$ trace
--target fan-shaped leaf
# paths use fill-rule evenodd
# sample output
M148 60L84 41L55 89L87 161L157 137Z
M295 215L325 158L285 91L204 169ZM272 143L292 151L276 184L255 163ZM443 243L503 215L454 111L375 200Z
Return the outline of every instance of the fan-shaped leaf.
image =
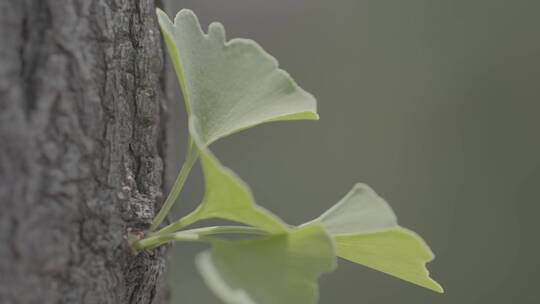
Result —
M443 292L442 287L429 277L425 264L434 258L432 251L418 235L412 231L399 227L394 213L386 201L379 196L367 185L357 184L344 198L317 219L310 223L320 223L333 236L336 243L337 255L345 259L355 262L438 292Z
M253 197L249 188L234 172L223 166L203 144L198 136L196 124L197 120L193 118L190 124L195 144L200 148L200 156L205 182L205 192L203 200L196 210L181 220L183 227L201 219L216 218L221 218L243 223L264 229L269 232L277 233L286 231L287 227L279 218L263 208L255 204Z
M206 251L197 257L197 267L210 287L226 304L313 304L317 302L318 296L317 279L323 273L331 271L336 267L335 255L331 238L319 225L310 225L284 234L276 235L262 239L233 241L217 240L213 241L211 253Z
M320 223L332 235L377 231L383 230L397 226L397 219L391 208L386 201L380 197L368 186L364 184L356 184L350 192L336 204L312 222Z
M196 117L200 124L199 136L203 143L207 145L220 138L241 130L266 122L282 120L317 119L315 98L299 87L287 73L279 68L276 59L267 53L254 41L245 39L232 39L226 43L224 27L219 23L213 23L209 26L207 35L202 31L198 19L192 11L184 9L179 12L172 23L165 13L158 9L158 19L183 92L189 114Z

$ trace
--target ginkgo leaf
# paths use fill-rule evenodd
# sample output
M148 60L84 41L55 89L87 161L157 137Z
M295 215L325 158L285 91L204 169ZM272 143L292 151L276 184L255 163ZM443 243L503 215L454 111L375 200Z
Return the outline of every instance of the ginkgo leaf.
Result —
M338 256L351 261L380 271L421 286L439 292L444 292L439 284L429 277L429 273L426 267L426 263L434 259L432 251L418 235L411 231L400 227L397 223L396 216L386 201L376 194L369 186L362 184L357 184L343 199L318 218L310 223L318 223L326 229L334 238L336 245L336 251Z
M286 72L278 68L277 60L267 53L255 41L244 39L233 39L226 42L224 28L219 22L210 24L207 35L203 32L196 16L192 11L185 9L179 12L172 23L166 14L158 9L158 19L183 92L188 114L197 118L200 123L200 137L203 143L207 145L222 137L262 123L281 120L319 119L316 110L316 100L312 95L300 88Z
M203 219L214 218L220 218L238 222L260 228L272 233L280 233L285 231L289 228L280 219L269 211L255 204L252 194L248 186L231 170L223 166L204 144L198 135L198 122L194 116L190 121L190 131L193 136L194 143L199 147L200 158L205 184L205 193L201 204L191 213L180 220L182 226L186 226Z
M312 221L319 223L332 235L354 233L362 232L379 231L397 226L397 219L391 208L386 201L377 195L369 186L360 183L355 185L351 191L336 204L325 212L318 218Z
M334 237L336 244L336 249L338 256L353 262L361 264L396 277L435 291L442 293L443 289L440 284L429 277L429 273L424 264L434 259L434 254L420 237L412 231L399 227L393 229L374 233L363 233L347 235L338 235Z
M293 230L288 233L258 239L230 241L226 240L217 240L213 241L211 252L204 252L197 257L197 266L205 281L214 293L228 304L317 304L318 294L317 280L321 274L334 270L336 266L336 260L332 240L322 227L315 225L305 227Z

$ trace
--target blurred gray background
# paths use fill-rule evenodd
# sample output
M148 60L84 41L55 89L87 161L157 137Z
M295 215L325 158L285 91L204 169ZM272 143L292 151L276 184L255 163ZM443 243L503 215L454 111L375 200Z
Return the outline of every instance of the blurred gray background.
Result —
M212 148L225 165L234 169L251 187L258 202L293 224L298 224L317 216L337 201L357 182L366 182L390 202L403 225L416 231L424 237L438 257L429 266L432 276L445 287L447 293L440 295L341 259L337 271L321 278L321 303L461 303L539 303L538 284L539 261L540 145L538 138L540 106L540 1L334 0L171 0L167 10L170 15L185 7L195 10L205 28L212 20L224 23L229 37L253 38L279 60L281 67L290 72L300 85L318 98L321 120L317 122L288 122L263 125L217 142ZM180 244L173 249L170 268L176 269L170 275L173 294L184 299L181 303L221 303L204 286L193 264L194 255L204 249L203 245ZM173 180L183 158L186 135L186 120L176 79L168 81L178 95L170 95L169 182ZM202 180L197 168L186 187L176 212L180 215L192 210L202 195Z

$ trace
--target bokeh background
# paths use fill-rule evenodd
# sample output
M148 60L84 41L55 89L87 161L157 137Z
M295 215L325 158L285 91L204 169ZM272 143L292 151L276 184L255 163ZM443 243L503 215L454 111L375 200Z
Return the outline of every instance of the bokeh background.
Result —
M429 266L433 277L445 287L446 294L437 294L341 259L338 271L321 278L321 304L378 303L540 303L539 278L540 145L538 134L540 120L540 1L466 0L453 1L413 0L172 0L166 10L172 15L183 7L195 10L204 26L215 20L224 23L229 37L253 38L279 60L281 67L290 72L300 85L318 98L321 120L317 122L287 122L263 125L220 141L211 147L224 164L234 169L251 187L258 202L293 224L298 224L317 216L337 201L357 182L366 182L391 203L403 226L413 229L424 237L438 257ZM180 244L173 248L170 265L173 296L182 298L181 303L221 303L205 287L193 264L194 255L205 246ZM167 82L177 94L170 94L169 165L169 182L173 180L183 158L187 130L183 104L175 78ZM180 214L190 211L200 199L202 192L201 174L196 170L186 187L176 212Z

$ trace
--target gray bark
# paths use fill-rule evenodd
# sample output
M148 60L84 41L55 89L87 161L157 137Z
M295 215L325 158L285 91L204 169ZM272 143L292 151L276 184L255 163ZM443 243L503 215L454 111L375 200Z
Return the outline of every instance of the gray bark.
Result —
M162 77L163 56L160 36L155 16L155 5L153 0L34 0L1 0L0 8L0 303L157 303L163 300L162 276L164 261L162 250L131 256L126 245L126 233L129 228L144 229L152 218L157 204L162 201L163 151L163 134Z

